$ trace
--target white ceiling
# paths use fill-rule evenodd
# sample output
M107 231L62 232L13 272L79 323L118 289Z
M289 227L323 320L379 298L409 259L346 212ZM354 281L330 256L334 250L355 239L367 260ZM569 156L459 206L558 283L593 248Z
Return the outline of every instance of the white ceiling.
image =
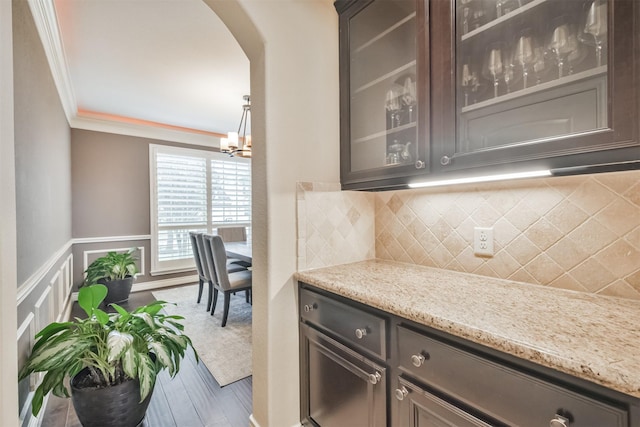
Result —
M214 12L200 0L53 0L62 46L58 53L66 67L61 67L69 83L67 96L75 106L77 118L92 117L117 123L136 121L146 121L189 129L223 134L237 129L242 111L243 95L249 94L249 61L236 41ZM144 122L142 126L153 126Z

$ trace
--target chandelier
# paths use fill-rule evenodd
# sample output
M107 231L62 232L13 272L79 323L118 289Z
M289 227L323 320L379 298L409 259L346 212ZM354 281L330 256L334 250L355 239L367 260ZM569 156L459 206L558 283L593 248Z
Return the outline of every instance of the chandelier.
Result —
M244 157L251 157L251 134L247 135L247 124L249 120L250 112L250 95L244 95L243 98L244 102L243 106L243 110L239 126L237 132L228 132L227 138L220 138L220 151L228 154L232 157L237 154Z

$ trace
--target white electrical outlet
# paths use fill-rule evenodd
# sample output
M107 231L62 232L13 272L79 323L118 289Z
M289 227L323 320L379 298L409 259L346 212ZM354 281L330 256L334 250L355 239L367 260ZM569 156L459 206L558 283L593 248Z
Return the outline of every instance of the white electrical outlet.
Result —
M475 227L474 230L474 251L475 255L488 257L492 257L494 253L493 232L493 228Z

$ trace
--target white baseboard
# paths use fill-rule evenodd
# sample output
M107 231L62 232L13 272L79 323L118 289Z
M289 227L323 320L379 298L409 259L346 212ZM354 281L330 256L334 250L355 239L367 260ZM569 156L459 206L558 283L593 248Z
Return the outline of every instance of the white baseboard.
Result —
M188 276L185 276L173 278L150 281L138 283L134 283L132 288L132 292L146 291L151 290L167 287L182 285L191 283L195 284L198 283L198 275L192 275Z
M253 415L252 413L249 418L250 426L251 427L260 427L260 425L256 420ZM297 423L298 424L295 424L291 427L303 427L301 423Z

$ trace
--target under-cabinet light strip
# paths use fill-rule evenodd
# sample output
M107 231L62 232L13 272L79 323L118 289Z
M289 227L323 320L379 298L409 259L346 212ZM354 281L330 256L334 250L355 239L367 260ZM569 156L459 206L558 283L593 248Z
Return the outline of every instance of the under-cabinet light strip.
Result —
M540 177L551 176L552 172L549 170L538 170L534 171L514 173L509 173L492 175L478 176L444 180L439 180L420 182L415 182L407 185L411 188L419 188L459 184L474 183L516 179Z

